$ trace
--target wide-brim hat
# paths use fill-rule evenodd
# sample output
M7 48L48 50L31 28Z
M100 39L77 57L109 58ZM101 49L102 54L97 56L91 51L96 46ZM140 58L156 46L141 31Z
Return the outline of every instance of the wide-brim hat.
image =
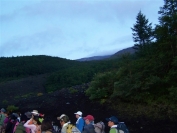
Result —
M39 114L37 110L34 110L30 113L37 115Z

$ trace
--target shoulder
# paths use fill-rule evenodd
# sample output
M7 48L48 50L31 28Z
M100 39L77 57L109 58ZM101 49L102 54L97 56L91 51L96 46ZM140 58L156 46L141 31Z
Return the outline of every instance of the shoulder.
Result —
M84 122L84 120L85 119L81 118L80 117L79 122Z
M6 118L4 114L1 115L1 116L4 120Z
M86 125L86 127L90 129L94 129L94 125L90 124Z
M117 129L114 127L110 129L110 133L117 133Z

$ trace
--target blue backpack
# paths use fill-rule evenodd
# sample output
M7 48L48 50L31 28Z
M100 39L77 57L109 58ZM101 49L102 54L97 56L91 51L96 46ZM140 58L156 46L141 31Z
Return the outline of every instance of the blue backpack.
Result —
M129 133L129 131L127 127L124 122L120 122L117 124L117 128L116 128L118 131L118 133L123 133L121 132L125 133Z

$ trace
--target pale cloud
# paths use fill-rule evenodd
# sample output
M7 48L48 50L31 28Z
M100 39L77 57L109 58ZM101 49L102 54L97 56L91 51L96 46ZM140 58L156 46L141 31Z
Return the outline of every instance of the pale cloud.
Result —
M0 11L0 56L40 55L48 55L71 59L76 59L92 55L105 54L118 51L115 50L120 50L133 45L132 33L131 28L136 21L136 16L140 10L144 13L149 20L149 22L157 23L158 17L157 10L158 12L159 8L164 3L160 0L103 0L39 0L0 0L1 4Z

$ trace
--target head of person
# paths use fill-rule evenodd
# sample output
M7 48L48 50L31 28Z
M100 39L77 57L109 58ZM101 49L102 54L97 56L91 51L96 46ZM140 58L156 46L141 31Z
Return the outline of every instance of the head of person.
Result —
M34 116L39 116L39 114L37 110L34 110L30 113Z
M4 114L6 111L3 107L0 111L1 114Z
M60 117L56 117L58 118L56 119L60 121L60 125L63 126L64 124L69 122L70 121L68 116L64 114L63 113Z
M9 117L10 113L11 112L5 112L5 116L8 117Z
M33 124L36 125L41 125L40 121L39 120L39 116L33 116L32 119Z
M117 125L118 123L119 122L117 117L113 116L109 117L111 118L106 118L106 119L108 122L108 126L111 127L114 125Z
M8 119L15 120L17 119L16 115L12 114L8 117L10 118Z
M93 122L94 121L94 117L91 115L86 115L88 116L84 117L85 122L87 125Z
M47 130L52 131L53 127L52 125L52 121L51 121L48 119L44 119L41 124L41 131L49 131Z
M83 112L79 111L73 114L77 115L76 116L76 118L82 117L82 113Z

